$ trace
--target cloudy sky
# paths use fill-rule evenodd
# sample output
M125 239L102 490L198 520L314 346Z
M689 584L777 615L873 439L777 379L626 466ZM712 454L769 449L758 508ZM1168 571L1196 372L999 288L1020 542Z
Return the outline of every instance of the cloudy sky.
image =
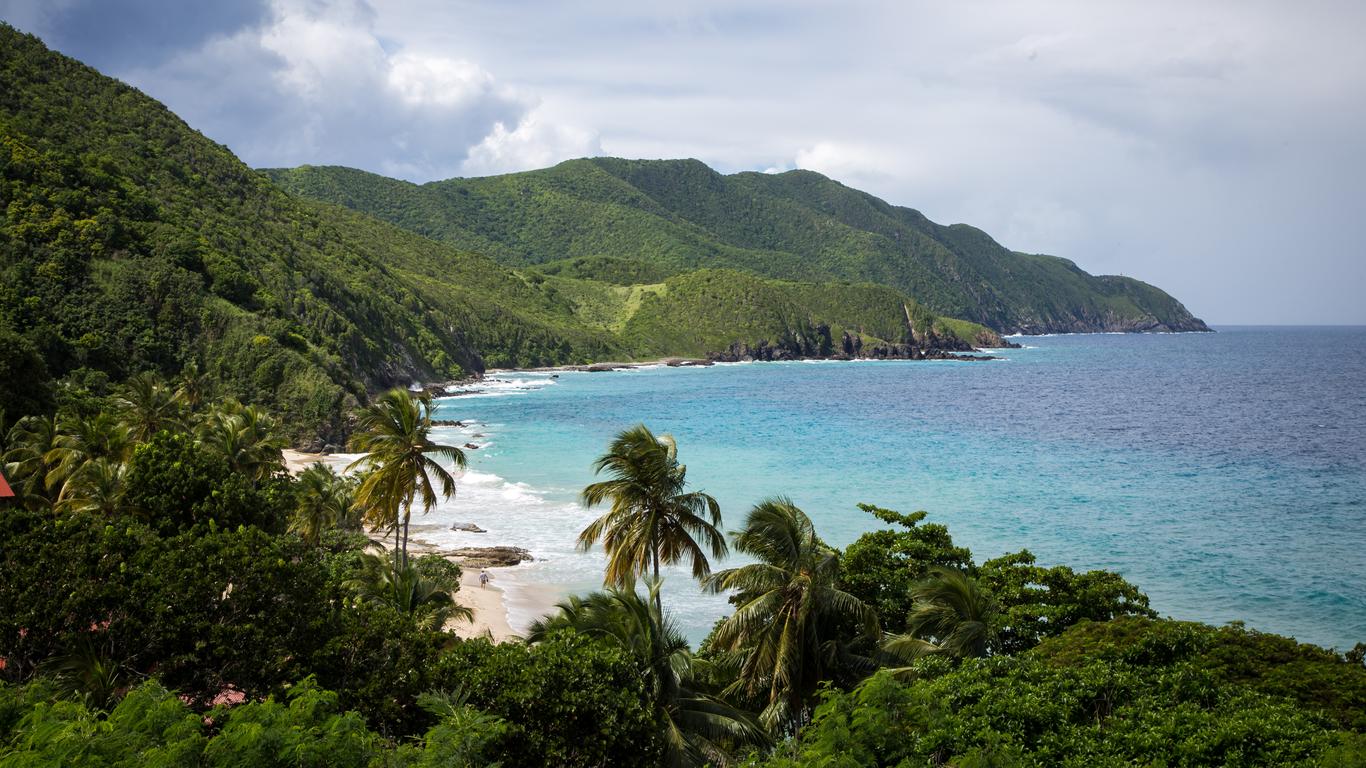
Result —
M524 170L579 156L696 157L723 171L808 168L923 212L937 221L974 223L1012 249L1066 255L1091 272L1134 275L1167 289L1213 323L1366 323L1366 2L1093 2L642 2L510 0L278 0L188 3L181 0L0 0L0 18L151 94L256 167L339 163L416 181Z

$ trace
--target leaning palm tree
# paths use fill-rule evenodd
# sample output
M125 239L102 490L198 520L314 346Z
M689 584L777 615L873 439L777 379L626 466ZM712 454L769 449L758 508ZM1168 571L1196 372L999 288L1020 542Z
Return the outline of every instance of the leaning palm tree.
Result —
M876 612L853 595L838 589L838 554L819 539L809 518L787 498L777 497L760 502L750 511L743 529L733 536L736 549L757 559L755 563L717 572L703 583L712 592L735 591L736 610L715 629L711 640L716 648L732 656L737 665L737 678L726 692L745 694L765 702L759 720L776 732L802 722L819 683L841 672L862 671L868 661L852 654L843 628L853 625L863 638L878 636Z
M942 654L956 659L984 657L988 654L996 637L997 606L994 601L975 581L959 570L940 566L931 568L929 576L911 588L913 602L906 633L888 636L883 642L882 649L907 664L926 654Z
M328 465L317 461L298 476L298 501L290 523L290 530L296 532L309 544L316 545L324 531L334 528L352 528L354 504L354 489L350 480L338 474Z
M357 500L370 516L372 526L395 530L395 562L406 563L409 525L414 501L420 501L424 515L437 504L437 485L443 498L450 498L455 492L455 478L433 456L447 458L457 469L466 466L465 454L459 448L434 443L429 436L432 425L432 406L429 399L417 397L403 389L395 388L378 397L373 404L361 411L351 446L367 453L347 468L367 467L368 472L357 492Z
M386 605L411 618L421 627L438 631L452 619L471 620L473 615L470 609L455 602L453 595L460 585L429 578L423 575L413 563L398 563L371 553L363 553L360 574L344 583L362 600Z
M686 492L686 466L678 463L676 441L669 435L655 436L643 423L618 434L606 452L594 464L596 474L608 473L610 479L587 486L580 495L584 505L590 507L610 501L610 508L581 532L577 540L581 549L588 550L601 539L608 558L604 584L628 589L638 577L649 573L657 582L661 565L687 561L695 578L704 578L711 572L707 554L720 559L728 552L725 539L719 528L722 519L716 499L700 491Z
M184 415L183 408L174 391L165 385L159 377L152 373L146 372L128 379L122 392L114 401L124 424L128 427L130 439L135 443L145 442L162 429L176 430L184 427Z
M659 581L653 581L647 598L632 588L613 588L584 597L573 596L558 605L559 613L534 622L527 636L528 643L542 642L552 631L567 628L599 638L626 651L638 664L662 724L667 766L696 766L727 763L727 756L721 745L726 742L742 745L765 745L767 736L748 716L719 699L696 689L693 678L694 661L686 640L675 624L658 610Z

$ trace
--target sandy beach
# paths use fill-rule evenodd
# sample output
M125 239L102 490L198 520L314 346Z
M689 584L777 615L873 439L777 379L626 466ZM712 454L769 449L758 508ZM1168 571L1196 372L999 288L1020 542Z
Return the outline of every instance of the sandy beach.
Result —
M328 456L320 453L311 453L285 448L282 452L286 467L292 475L298 475L314 463L320 462L327 463Z
M504 592L497 584L500 569L489 569L490 583L485 587L481 587L479 581L480 570L475 569L465 569L462 574L460 590L454 595L457 603L471 609L474 615L472 621L453 620L446 626L458 636L466 639L487 636L495 642L502 642L519 637L509 625Z
M518 639L521 635L511 627L509 616L509 601L507 593L500 582L510 581L502 577L517 566L489 567L490 582L485 588L479 585L480 568L462 564L461 586L455 597L456 601L473 612L472 621L453 620L446 627L461 638L489 636L495 643ZM288 471L296 476L317 462L330 465L341 471L356 455L315 453L285 448L282 453ZM512 603L516 605L520 615L539 616L554 610L555 597L541 595L537 593L527 594L528 590L519 586L514 590L517 597ZM447 548L422 539L421 534L447 527L429 523L415 522L412 527L413 538L410 542L410 552L445 554Z

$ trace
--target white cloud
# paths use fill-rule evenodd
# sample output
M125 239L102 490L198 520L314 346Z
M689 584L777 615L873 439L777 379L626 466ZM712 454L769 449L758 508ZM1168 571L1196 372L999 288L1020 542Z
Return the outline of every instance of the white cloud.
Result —
M299 0L276 0L264 25L243 28L151 67L124 73L124 78L166 101L193 125L204 127L255 167L290 166L307 163L347 165L418 181L450 177L460 171L470 149L502 124L518 124L530 113L532 102L496 80L493 74L467 58L409 48L381 39L374 29L374 11L358 0L322 3Z
M852 184L892 176L890 165L906 159L899 153L881 153L867 146L833 141L820 141L811 146L798 150L794 159L795 167L815 171L836 179L845 180Z
M461 170L467 175L491 175L546 167L566 159L601 154L602 150L598 136L588 130L550 120L542 109L536 109L525 115L513 130L508 130L506 124L500 121L480 143L471 148Z
M450 58L412 54L401 54L390 59L387 85L407 106L418 108L431 106L449 109L456 109L498 93L493 76L475 63Z

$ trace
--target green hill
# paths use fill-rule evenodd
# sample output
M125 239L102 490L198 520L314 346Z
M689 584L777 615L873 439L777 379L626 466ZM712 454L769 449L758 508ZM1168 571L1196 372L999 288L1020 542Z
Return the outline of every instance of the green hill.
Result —
M665 268L647 259L572 258L517 271L474 251L508 260L509 249L490 239L445 237L443 243L343 207L287 194L143 93L44 47L40 40L0 24L0 265L0 409L8 419L53 408L54 400L100 396L128 376L150 370L172 377L192 363L211 376L221 394L269 406L294 426L296 439L319 443L341 439L347 410L379 387L447 379L491 367L544 365L663 355L699 355L764 344L806 353L794 340L821 329L865 335L872 351L907 341L913 307L923 329L938 325L939 337L918 340L918 349L962 347L948 329L955 327L967 338L998 342L986 329L934 319L899 292L874 286L826 288L743 276L744 295L704 290L715 278L675 276L684 261ZM373 200L403 201L404 184L380 179ZM613 226L585 219L578 233L612 239ZM546 203L545 217L565 216L562 204ZM509 208L507 222L526 215L522 208Z
M325 436L336 431L345 404L387 385L447 378L493 365L544 364L590 360L617 352L619 345L609 334L586 328L536 286L490 260L418 236L364 215L288 195L144 94L45 48L38 39L0 26L0 201L7 214L0 231L0 330L11 348L37 354L49 377L92 390L149 368L171 376L193 360L222 382L225 393L270 406Z
M1067 259L1009 251L980 230L964 225L940 226L912 209L898 207L812 172L719 174L696 160L649 161L596 158L568 161L547 169L494 177L449 180L417 185L346 168L309 166L265 171L280 185L299 194L364 211L422 235L486 254L508 266L581 261L579 277L597 277L581 271L586 264L604 267L604 279L616 280L624 265L659 277L705 267L731 268L787 280L873 283L896 288L942 314L970 319L1004 332L1209 330L1177 301L1157 288L1130 278L1088 275Z

